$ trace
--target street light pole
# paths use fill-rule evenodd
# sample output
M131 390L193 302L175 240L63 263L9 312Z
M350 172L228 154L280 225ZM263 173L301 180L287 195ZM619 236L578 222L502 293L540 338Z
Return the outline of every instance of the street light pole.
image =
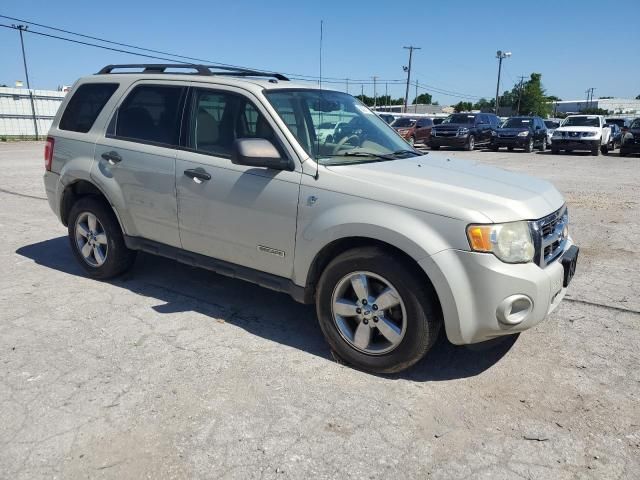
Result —
M23 59L24 68L27 86L29 93L30 102L31 106L36 140L38 139L39 135L36 114L33 96L30 86L26 57L23 38L23 31L27 31L28 27L23 25L14 26L19 32L21 44Z
M511 52L505 52L498 50L495 57L499 59L498 77L497 82L495 102L495 111L496 115L498 114L499 102L499 92L500 84L501 70L502 60L506 58L511 56Z
M421 49L420 47L410 46L406 46L402 48L409 50L409 61L408 66L403 68L407 73L406 89L405 93L404 110L405 114L407 111L410 80L412 61L412 55L413 51Z
M374 99L374 105L373 103L374 110L376 109L377 105L377 93L376 82L378 77L377 76L373 76L373 81Z

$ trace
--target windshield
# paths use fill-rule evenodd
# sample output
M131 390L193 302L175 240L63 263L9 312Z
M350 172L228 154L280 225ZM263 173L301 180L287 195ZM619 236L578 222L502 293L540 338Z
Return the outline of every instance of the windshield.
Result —
M531 124L532 120L530 118L514 117L508 119L502 126L502 128L517 128L521 127L528 128Z
M392 127L412 127L416 123L416 119L404 118L398 118L393 122L391 124Z
M287 127L310 157L322 164L329 165L393 160L420 155L384 121L355 98L345 93L325 90L302 89L269 90L264 94ZM333 130L321 129L328 123L336 124Z
M577 116L573 117L567 117L562 125L563 127L576 126L581 127L585 126L592 127L600 127L599 121L599 117L595 116Z
M548 120L544 121L546 127L550 129L554 129L559 127L559 123L553 121Z
M609 124L614 124L619 126L620 127L624 127L625 125L625 119L612 118L604 120Z
M441 124L471 124L475 122L475 115L465 114L453 114L446 118Z

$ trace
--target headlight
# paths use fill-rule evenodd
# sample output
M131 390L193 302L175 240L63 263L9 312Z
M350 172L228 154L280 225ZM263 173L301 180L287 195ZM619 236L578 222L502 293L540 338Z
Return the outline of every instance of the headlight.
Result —
M523 131L519 133L518 134L519 137L524 137L529 136L530 131Z
M467 228L467 235L471 249L477 252L493 253L498 258L504 262L509 263L527 263L533 260L535 250L528 223L524 221L500 224L488 225L469 225Z
M464 127L458 129L458 135L464 135L468 134L469 130L468 128Z

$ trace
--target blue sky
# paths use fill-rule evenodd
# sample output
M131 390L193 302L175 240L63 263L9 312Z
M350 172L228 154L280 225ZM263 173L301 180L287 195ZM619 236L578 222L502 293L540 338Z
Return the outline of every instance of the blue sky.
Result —
M382 79L404 79L402 66L407 64L407 51L401 47L412 44L423 48L414 55L414 79L440 89L477 97L494 97L497 72L496 49L509 50L514 55L504 62L501 91L512 87L520 76L540 71L547 92L565 99L584 98L586 88L595 87L595 96L635 97L640 94L640 2L636 0L612 4L604 0L558 1L419 1L413 2L324 0L315 2L296 0L260 2L231 1L77 1L51 2L23 0L19 2L2 2L0 14L144 47L227 63L305 75L318 75L319 22L324 19L323 76L336 78L369 79L374 75ZM151 60L26 34L25 43L33 88L53 88L61 84L71 84L78 77L96 71L105 64ZM24 78L18 32L0 27L0 83L11 84ZM434 98L442 103L456 103L460 98L434 92ZM400 85L388 85L392 96L402 96L405 88ZM350 93L360 93L360 88L352 79ZM372 95L373 85L364 85L365 93ZM0 23L9 24L17 22L0 18ZM384 94L383 82L377 89ZM38 26L31 29L48 32Z

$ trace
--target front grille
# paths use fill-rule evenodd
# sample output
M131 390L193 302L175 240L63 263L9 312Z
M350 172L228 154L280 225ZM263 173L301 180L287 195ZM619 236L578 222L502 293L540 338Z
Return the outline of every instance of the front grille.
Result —
M498 137L501 138L514 138L517 136L514 134L498 134Z
M538 265L543 268L558 259L564 250L568 239L565 228L568 224L568 211L565 205L562 208L547 216L531 223L534 236L534 241L536 253L535 260Z

